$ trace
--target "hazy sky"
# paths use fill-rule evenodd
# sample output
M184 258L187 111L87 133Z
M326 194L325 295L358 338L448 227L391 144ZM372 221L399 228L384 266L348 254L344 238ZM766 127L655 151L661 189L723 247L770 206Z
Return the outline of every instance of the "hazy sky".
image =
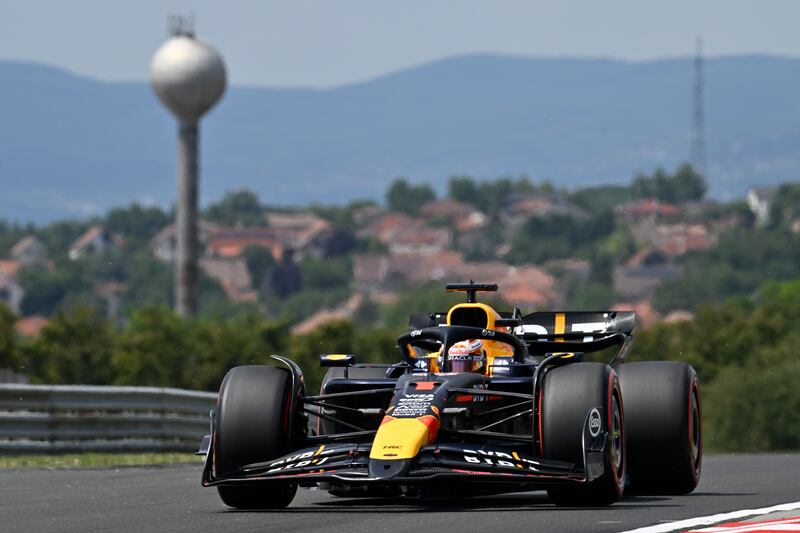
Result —
M0 0L0 59L35 61L62 66L76 72L107 80L145 80L151 55L166 36L167 14L194 12L198 36L214 45L224 54L233 84L327 86L368 78L391 71L448 56L479 52L550 56L559 55L610 57L636 60L692 54L696 35L702 35L707 54L716 55L760 52L800 56L800 0L668 0L552 0L545 3L531 0L391 0L227 0L61 0Z

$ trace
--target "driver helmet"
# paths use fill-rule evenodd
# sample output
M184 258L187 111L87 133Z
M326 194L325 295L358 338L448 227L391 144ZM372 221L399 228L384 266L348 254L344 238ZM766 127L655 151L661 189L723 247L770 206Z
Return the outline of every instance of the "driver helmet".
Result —
M450 372L482 372L485 368L486 356L481 339L459 341L454 344L448 349L446 369Z

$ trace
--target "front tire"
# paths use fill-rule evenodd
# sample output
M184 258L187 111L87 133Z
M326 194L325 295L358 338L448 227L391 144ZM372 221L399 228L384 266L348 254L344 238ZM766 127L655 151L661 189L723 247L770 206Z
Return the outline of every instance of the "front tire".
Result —
M215 472L219 477L234 472L245 465L277 458L287 453L292 445L289 433L292 386L290 373L285 369L269 366L239 366L230 370L223 380L218 397L213 454ZM286 507L295 496L297 485L264 486L222 485L217 487L220 497L227 506L242 509L265 509Z
M626 406L629 452L628 486L631 492L638 494L663 495L679 495L693 492L699 481L702 463L702 425L700 405L700 395L695 371L689 364L670 361L622 363L619 371L623 400Z
M607 365L599 363L576 363L549 370L543 377L540 408L542 417L541 431L542 457L571 462L579 465L583 463L583 434L587 416L591 410L597 408L600 412L603 430L608 434L604 449L604 468L601 476L580 486L564 486L547 490L552 501L560 506L607 506L618 500L622 495L626 461L625 430L622 398L616 375L613 369Z

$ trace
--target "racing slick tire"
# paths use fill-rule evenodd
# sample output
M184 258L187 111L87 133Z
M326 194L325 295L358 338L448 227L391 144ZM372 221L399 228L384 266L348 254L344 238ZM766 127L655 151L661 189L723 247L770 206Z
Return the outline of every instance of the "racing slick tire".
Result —
M269 366L240 366L229 370L222 383L216 408L216 419L214 443L214 462L217 475L223 475L233 472L245 465L280 457L289 451L291 444L289 434L289 407L292 391L291 375L286 369ZM273 509L286 507L294 498L297 488L297 484L268 486L217 486L219 496L227 506L242 509Z
M619 367L619 376L625 410L628 451L628 483L626 489L635 494L664 495L678 495L691 493L698 484L702 465L702 425L699 389L695 370L688 364L671 361L626 362Z
M622 396L616 374L610 366L600 363L577 363L550 369L543 377L540 399L541 424L540 428L541 452L544 458L571 462L579 465L583 465L583 435L587 417L594 408L601 410L602 429L609 433L603 451L603 474L591 481L581 485L556 487L548 490L549 497L557 506L603 506L612 504L621 497L624 486L626 460L625 425Z

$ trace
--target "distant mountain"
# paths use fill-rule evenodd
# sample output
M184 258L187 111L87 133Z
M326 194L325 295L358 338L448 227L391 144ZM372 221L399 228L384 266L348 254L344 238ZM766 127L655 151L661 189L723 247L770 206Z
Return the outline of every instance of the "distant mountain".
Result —
M397 175L431 182L442 191L449 175L468 174L483 178L525 174L535 179L548 178L565 187L629 181L634 173L664 166L670 169L688 157L691 126L692 60L688 58L633 63L598 59L550 59L478 55L442 60L368 81L325 90L233 87L202 125L201 202L208 203L232 188L251 187L270 205L341 202L360 197L381 198L388 183ZM137 200L169 205L175 196L175 125L145 83L107 83L80 77L50 66L0 61L0 218L43 221L60 217L90 214ZM711 191L717 197L741 196L750 185L800 179L800 59L764 56L710 58L706 63L706 102Z

